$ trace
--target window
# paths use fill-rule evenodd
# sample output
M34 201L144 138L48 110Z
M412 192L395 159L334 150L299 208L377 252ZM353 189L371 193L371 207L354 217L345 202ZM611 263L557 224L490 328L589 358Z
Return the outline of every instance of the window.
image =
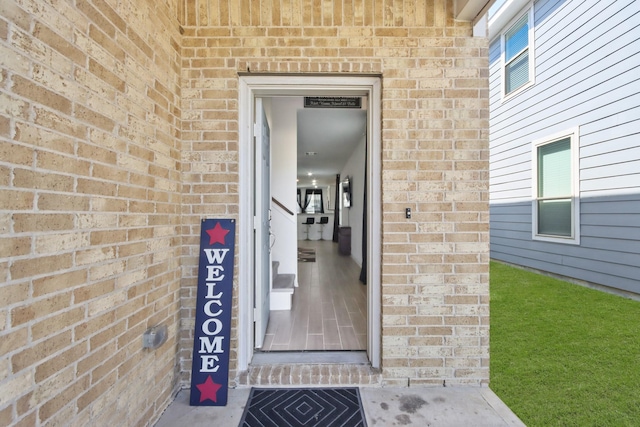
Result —
M577 162L578 151L577 144L578 132L577 130L557 135L551 138L535 142L533 148L534 181L533 230L533 238L537 240L548 240L579 244L578 228L579 204L576 195L578 178L577 171Z
M518 18L508 29L502 36L502 49L504 57L503 94L507 96L533 83L533 59L531 54L532 36L533 32L531 31L532 13L533 8L531 8Z
M305 204L303 210L304 212L309 214L320 213L324 213L324 206L322 194L322 190L318 189L307 189L305 192Z

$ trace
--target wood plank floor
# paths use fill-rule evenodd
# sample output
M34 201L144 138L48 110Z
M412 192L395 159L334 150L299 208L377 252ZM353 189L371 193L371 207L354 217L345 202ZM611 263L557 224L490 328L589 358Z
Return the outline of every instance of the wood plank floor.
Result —
M366 286L359 281L360 268L351 257L338 255L336 242L321 241L298 241L300 248L312 248L316 250L316 262L299 262L299 286L295 291L293 298L293 306L291 311L271 311L264 344L262 351L344 350L366 350Z

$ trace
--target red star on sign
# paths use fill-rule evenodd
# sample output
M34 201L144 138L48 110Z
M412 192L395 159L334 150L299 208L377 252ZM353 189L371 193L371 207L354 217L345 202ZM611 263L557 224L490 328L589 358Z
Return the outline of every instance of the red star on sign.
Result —
M200 403L208 399L214 402L217 402L217 391L223 386L220 384L214 383L211 377L212 376L208 376L204 383L196 385L201 394L200 399Z
M216 243L220 243L224 245L225 243L225 237L229 232L231 230L223 229L218 221L213 229L206 230L206 233L210 236L210 240L209 245Z

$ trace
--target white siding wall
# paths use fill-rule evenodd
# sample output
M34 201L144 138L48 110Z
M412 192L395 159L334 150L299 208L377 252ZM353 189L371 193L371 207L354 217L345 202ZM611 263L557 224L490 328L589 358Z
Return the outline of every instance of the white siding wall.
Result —
M491 157L491 254L493 258L634 292L640 293L640 2L636 0L601 1L595 0L540 0L535 3L535 85L503 102L500 90L500 39L493 40L490 47ZM532 241L532 196L531 145L533 141L573 127L580 128L580 166L581 246Z
M296 111L302 107L302 98L275 97L277 98L264 98L270 106L271 146L271 181L272 197L282 203L292 212L296 212L297 204L296 192L297 130ZM272 218L271 224L273 236L272 260L280 262L279 273L296 274L298 269L297 256L297 224L300 220L283 210L274 203L271 204Z

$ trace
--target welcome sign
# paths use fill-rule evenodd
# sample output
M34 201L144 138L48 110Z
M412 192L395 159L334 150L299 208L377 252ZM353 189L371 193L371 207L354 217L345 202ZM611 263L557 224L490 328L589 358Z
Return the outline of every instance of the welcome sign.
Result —
M230 339L234 259L235 221L230 219L206 219L202 221L199 260L199 268L191 384L190 406L223 406L227 405L228 387Z

